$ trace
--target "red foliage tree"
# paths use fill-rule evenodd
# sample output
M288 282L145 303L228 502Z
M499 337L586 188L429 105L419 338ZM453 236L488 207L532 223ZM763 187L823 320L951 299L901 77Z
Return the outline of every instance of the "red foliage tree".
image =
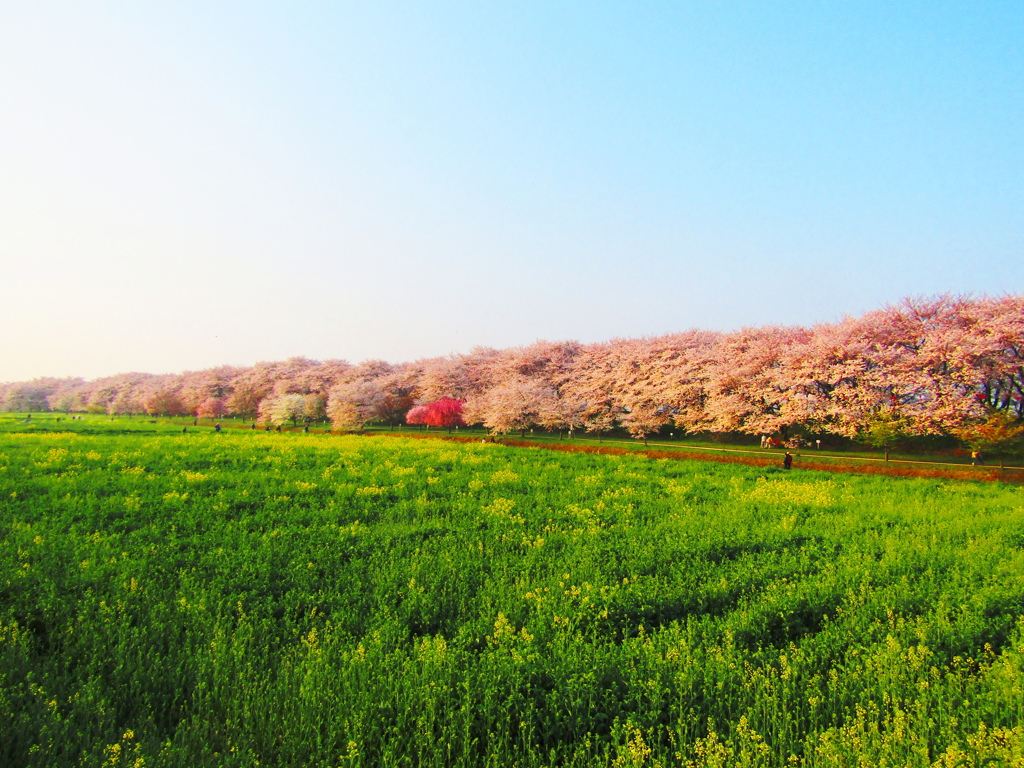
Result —
M465 425L462 417L463 407L463 401L450 398L443 398L427 405L427 412L425 416L425 423L431 426L447 428L450 432L453 427Z

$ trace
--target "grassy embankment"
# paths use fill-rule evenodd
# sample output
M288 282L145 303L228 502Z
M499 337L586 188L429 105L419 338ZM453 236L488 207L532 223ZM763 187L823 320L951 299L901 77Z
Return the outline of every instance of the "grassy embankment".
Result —
M43 427L5 418L0 430L0 763L12 765L581 765L977 765L989 759L1024 765L1024 490L1006 485L822 474L764 467L521 450L499 445L312 435L192 432L142 419L74 423L90 433L25 432Z
M948 445L941 450L929 450L929 441L925 438L914 450L892 451L888 455L843 438L826 438L819 449L810 444L793 451L796 466L824 471L909 477L939 478L1024 483L1024 468L1014 459L1006 461L990 456L984 466L971 467L968 450L951 450ZM780 464L786 449L764 449L759 447L755 435L707 435L653 436L645 443L618 431L599 437L584 432L572 435L530 429L524 436L515 433L498 438L505 444L525 447L548 448L559 451L616 454L628 451L644 453L650 457L737 463L766 467ZM252 420L243 418L197 419L190 417L163 418L87 415L72 421L58 414L37 414L34 421L24 421L24 415L9 414L5 417L9 424L21 419L23 429L36 432L71 431L80 434L90 434L96 431L147 431L159 433L190 429L209 432L217 422L230 431L245 430L251 432ZM462 442L492 438L487 431L478 427L448 430L411 426L393 427L370 424L363 434L445 439ZM309 434L331 433L330 422L310 424ZM303 427L283 425L282 433L305 433Z

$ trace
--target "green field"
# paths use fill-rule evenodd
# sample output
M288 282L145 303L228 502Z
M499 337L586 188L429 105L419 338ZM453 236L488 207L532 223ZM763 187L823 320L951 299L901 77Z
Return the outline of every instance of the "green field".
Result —
M1024 765L1024 488L993 484L908 480L618 456L571 454L402 438L194 431L138 420L71 422L77 434L40 431L19 418L0 423L0 764L14 766L931 766Z

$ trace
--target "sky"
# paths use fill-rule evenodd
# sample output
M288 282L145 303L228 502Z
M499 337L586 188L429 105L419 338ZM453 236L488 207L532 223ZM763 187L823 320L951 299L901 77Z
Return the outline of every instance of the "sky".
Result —
M0 6L0 382L69 375L91 378L131 371L161 373L292 358L402 361L549 339L589 342L683 331L832 322L913 296L1024 293L1024 4L1017 2L789 2L448 1L296 2L13 0Z

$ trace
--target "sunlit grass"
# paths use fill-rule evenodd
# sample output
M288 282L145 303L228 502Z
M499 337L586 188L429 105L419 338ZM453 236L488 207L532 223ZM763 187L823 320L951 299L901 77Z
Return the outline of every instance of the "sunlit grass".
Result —
M760 467L520 450L502 445L199 429L190 432L141 419L83 421L81 433L26 433L24 422L8 422L0 439L0 763L12 765L666 765L966 765L1024 759L1024 490L998 485L831 475Z

